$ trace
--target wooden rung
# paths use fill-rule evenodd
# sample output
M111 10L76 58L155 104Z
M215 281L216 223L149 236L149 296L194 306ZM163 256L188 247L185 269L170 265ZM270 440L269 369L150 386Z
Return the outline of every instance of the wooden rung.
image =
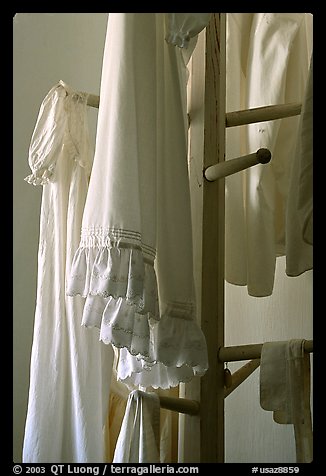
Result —
M226 127L233 127L247 124L251 123L268 121L273 120L300 115L301 111L301 103L288 103L286 104L274 105L266 106L239 111L235 111L226 113Z
M190 415L198 415L200 410L200 405L198 401L192 400L185 398L169 397L163 396L159 396L160 402L161 407L169 410Z
M90 94L89 93L87 100L87 105L91 107L98 108L99 108L99 105L100 97L96 95Z
M260 164L264 164L268 163L271 159L271 152L265 148L260 148L257 152L236 158L227 160L208 167L204 171L204 176L208 181L212 182L225 177L246 169L255 165Z
M289 104L277 105L272 105L226 113L226 119L225 124L227 128L258 122L262 122L300 115L302 106L301 103L287 103ZM90 107L99 108L100 96L92 94L88 94L87 103ZM191 119L188 113L188 126L190 123Z
M260 359L255 359L250 361L235 372L232 375L232 383L230 387L224 389L224 396L225 398L231 393L259 367L260 363Z
M218 356L219 360L223 362L239 361L244 360L256 359L260 358L263 344L248 344L250 345L245 345L226 347L221 347L219 351ZM306 340L304 344L304 350L309 353L313 352L313 340Z

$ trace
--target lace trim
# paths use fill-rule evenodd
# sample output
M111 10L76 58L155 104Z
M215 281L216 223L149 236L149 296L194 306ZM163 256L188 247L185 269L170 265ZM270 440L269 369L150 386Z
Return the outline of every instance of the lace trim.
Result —
M79 294L84 297L91 296L100 296L104 298L124 298L131 305L135 306L135 311L141 314L150 313L154 318L159 319L159 307L156 275L152 261L144 258L143 253L137 246L120 243L110 247L80 247L75 254L67 287L67 295L72 296Z
M177 386L182 382L186 383L192 380L195 375L199 377L204 374L205 370L200 371L192 368L187 365L183 365L180 367L167 367L162 363L159 362L152 365L140 360L129 354L125 348L119 351L119 359L117 373L117 378L125 384L131 387L140 385L144 387L161 388L166 389Z
M124 349L126 357L125 362L121 359L120 368L125 368L131 357L137 358L137 365L133 361L131 367L138 370L132 370L128 377L133 378L131 374L154 370L146 379L150 379L151 383L155 384L157 365L161 364L162 368L169 369L169 374L173 373L173 369L181 368L179 381L185 381L196 375L203 375L208 367L208 359L205 338L196 322L192 320L164 315L159 321L155 321L151 315L138 314L133 307L122 298L114 299L115 298L104 299L98 296L89 296L85 304L82 324L88 327L95 326L100 329L100 340L106 344L111 344L120 350ZM119 378L124 380L127 371L123 370ZM171 381L171 376L165 378ZM144 379L140 376L136 378Z
M188 381L195 375L203 375L208 367L206 343L203 333L194 319L194 302L175 302L163 303L160 310L159 305L156 276L154 266L144 259L143 249L134 244L128 244L121 242L110 243L111 247L81 247L77 250L72 264L70 280L67 289L67 295L81 294L86 297L83 315L82 324L87 327L98 327L100 331L100 340L107 344L111 344L136 361L129 363L133 369L129 377L133 379L145 369L147 374L146 379L151 381L151 385L164 388L174 382ZM96 240L99 235L90 235ZM143 375L138 375L138 379L143 379ZM124 239L127 234L121 233ZM159 368L160 376L156 375Z

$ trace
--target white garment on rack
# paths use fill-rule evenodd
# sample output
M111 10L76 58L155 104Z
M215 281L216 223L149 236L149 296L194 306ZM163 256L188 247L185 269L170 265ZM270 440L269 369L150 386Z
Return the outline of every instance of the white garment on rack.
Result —
M313 458L313 446L312 427L310 403L310 355L304 352L304 340L300 339L293 339L289 341L279 342L268 342L263 344L261 355L260 372L260 403L262 408L273 412L274 421L281 424L293 424L295 437L297 461L299 463L310 463Z
M197 42L197 36L208 24L212 13L167 13L167 33L165 38L167 42L181 48L188 49L188 48L193 49L190 41L194 38Z
M226 279L229 283L247 286L248 294L257 297L271 295L273 291L276 257L286 254L286 211L292 164L294 160L299 122L299 116L284 119L251 124L226 130L226 155L228 159L257 151L260 147L266 147L271 151L272 159L269 164L255 166L226 178ZM311 14L297 13L263 13L245 14L229 13L227 17L227 61L226 68L227 82L226 111L231 111L292 102L302 102L308 77L311 52L309 44L312 33L306 18Z
M208 368L206 344L204 336L196 321L193 277L190 198L187 163L186 65L183 50L165 42L169 32L168 25L171 18L161 13L111 13L109 17L103 61L95 156L83 218L80 245L75 255L67 291L69 295L81 294L87 298L82 319L85 326L100 328L100 339L121 349L117 377L131 384L167 388L189 380L195 375L203 375Z
M286 271L289 276L297 276L309 269L312 269L313 261L313 153L313 60L311 57L311 63L305 96L303 100L295 154L292 169L291 178L287 208L286 233Z
M113 460L113 463L160 463L160 403L158 395L154 392L146 393L139 390L135 390L130 393L128 399L125 414L117 442Z
M43 185L40 219L40 231L38 255L38 274L33 343L31 356L29 397L23 448L23 463L93 463L104 462L103 426L106 417L113 360L113 349L99 344L98 331L87 332L81 325L81 316L85 300L79 296L74 300L65 295L65 275L69 273L72 260L79 243L81 222L92 162L87 120L87 96L73 91L61 81L51 89L42 102L29 149L29 163L32 173L25 180L34 185Z

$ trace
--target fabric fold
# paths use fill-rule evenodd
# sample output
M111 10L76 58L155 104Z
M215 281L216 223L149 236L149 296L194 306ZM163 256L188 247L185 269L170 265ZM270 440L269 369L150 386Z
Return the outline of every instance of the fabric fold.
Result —
M166 13L167 25L167 33L165 38L167 42L172 44L181 48L188 48L190 40L196 37L208 24L212 13Z
M158 395L154 392L146 393L139 390L134 390L129 395L123 420L117 442L114 454L113 463L160 463L160 403Z
M117 371L119 379L129 386L135 385L145 387L161 388L165 389L171 387L177 386L180 382L188 382L195 376L203 376L208 368L206 342L203 334L196 322L192 320L172 317L171 315L163 315L158 323L150 323L150 340L149 355L140 359L135 356L125 348L120 351L120 357Z
M270 121L259 122L227 129L226 146L226 157L230 159L254 152L263 146L271 151L272 159L269 164L260 164L226 178L225 224L226 228L225 251L226 256L225 279L232 284L246 286L250 296L261 297L270 296L273 292L277 257L287 255L291 247L291 276L299 268L302 272L312 267L311 252L308 245L303 246L300 226L295 222L299 220L299 206L294 202L288 211L288 201L299 195L310 180L306 171L302 176L302 189L297 176L300 157L296 150L300 118L296 116ZM309 45L312 37L312 15L303 13L231 13L227 15L226 86L226 111L233 111L286 103L303 103L308 78L311 49ZM308 119L305 126L312 127L312 121ZM306 142L308 154L310 145ZM289 190L292 181L293 191Z
M311 57L310 69L300 117L300 121L294 159L292 166L291 177L287 207L286 234L286 273L290 276L297 276L308 270L313 268L313 57Z
M283 424L293 424L296 446L297 463L310 463L313 458L313 440L310 401L310 355L304 352L304 339L293 339L289 341L273 342L264 343L262 348L260 368L260 402L261 406L264 410L273 411L273 418L276 423Z
M187 67L181 50L164 39L169 34L165 14L155 13L138 14L130 13L113 13L109 15L103 62L95 155L83 219L80 244L73 261L71 274L67 284L67 295L81 294L86 300L82 321L84 326L100 328L100 339L105 343L110 343L128 353L139 373L145 372L152 386L157 386L156 372L152 371L155 365L180 367L185 365L192 376L204 373L208 367L205 339L194 315L195 302L192 255L192 232L187 157L187 124L186 101ZM171 379L159 382L165 389L170 385ZM198 354L194 358L191 354L191 348ZM178 339L186 342L178 347ZM173 379L174 386L179 384L178 379ZM166 356L168 347L172 357ZM177 334L170 334L173 328Z

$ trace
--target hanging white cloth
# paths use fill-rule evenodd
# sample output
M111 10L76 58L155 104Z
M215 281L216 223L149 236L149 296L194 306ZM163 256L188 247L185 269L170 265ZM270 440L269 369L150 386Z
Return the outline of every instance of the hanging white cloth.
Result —
M312 269L313 263L313 150L313 60L311 57L311 63L305 96L302 105L295 155L292 167L291 178L287 208L286 233L286 273L290 276L298 276L307 270Z
M79 296L74 300L65 296L65 277L69 273L72 260L79 243L81 222L92 162L92 156L89 139L87 117L87 96L74 91L61 81L52 88L42 102L31 141L28 160L32 173L25 180L34 185L43 185L40 219L40 230L38 256L38 278L33 341L30 368L30 382L27 414L23 447L23 463L87 463L104 462L103 427L107 410L113 358L112 347L99 345L98 331L87 332L81 325L80 317L83 311L84 299Z
M166 13L167 26L165 39L169 43L184 49L184 51L188 50L190 56L194 46L192 46L190 42L197 41L197 36L208 24L212 13Z
M232 284L247 285L248 294L256 297L270 295L273 291L276 257L286 254L286 211L292 164L294 159L299 121L299 116L284 119L251 124L247 126L227 129L226 140L226 157L231 158L254 152L262 147L268 148L273 155L270 164L256 166L226 178L226 280ZM269 105L303 101L308 76L311 51L309 44L312 32L304 13L265 13L243 14L230 13L227 18L227 111L259 107Z
M310 355L304 352L304 340L297 339L293 339L289 341L279 342L268 342L263 344L261 356L260 371L260 403L262 408L273 412L274 422L282 424L293 424L295 438L297 463L310 463L313 458L313 442L312 425L310 403Z
M130 393L127 403L125 414L121 427L114 454L113 463L160 463L160 403L158 395L153 392L147 393L139 390L135 390Z
M119 435L125 442L128 437L122 430L122 422L126 414L126 405L132 391L139 389L135 388L131 389L126 385L117 379L116 369L114 363L110 392L110 400L106 427L105 432L107 458L107 462L113 462L114 453L116 449L116 445ZM164 408L160 408L159 415L159 433L160 435L159 444L155 444L156 448L159 448L160 457L159 458L161 463L170 463L177 462L177 449L178 433L177 428L178 414ZM178 389L159 390L157 393L158 396L178 396ZM157 404L154 396L150 393L146 393L152 399L143 401L156 408ZM116 357L118 355L118 350L114 348ZM155 423L155 429L157 429L157 423Z
M109 15L103 62L95 156L83 218L80 245L74 258L67 293L87 297L82 320L86 327L100 327L100 339L121 349L117 377L134 385L168 388L189 380L195 375L203 375L208 367L205 338L196 321L192 257L192 236L189 187L187 163L187 131L186 96L187 70L182 50L167 42L171 18L160 13L113 13Z

